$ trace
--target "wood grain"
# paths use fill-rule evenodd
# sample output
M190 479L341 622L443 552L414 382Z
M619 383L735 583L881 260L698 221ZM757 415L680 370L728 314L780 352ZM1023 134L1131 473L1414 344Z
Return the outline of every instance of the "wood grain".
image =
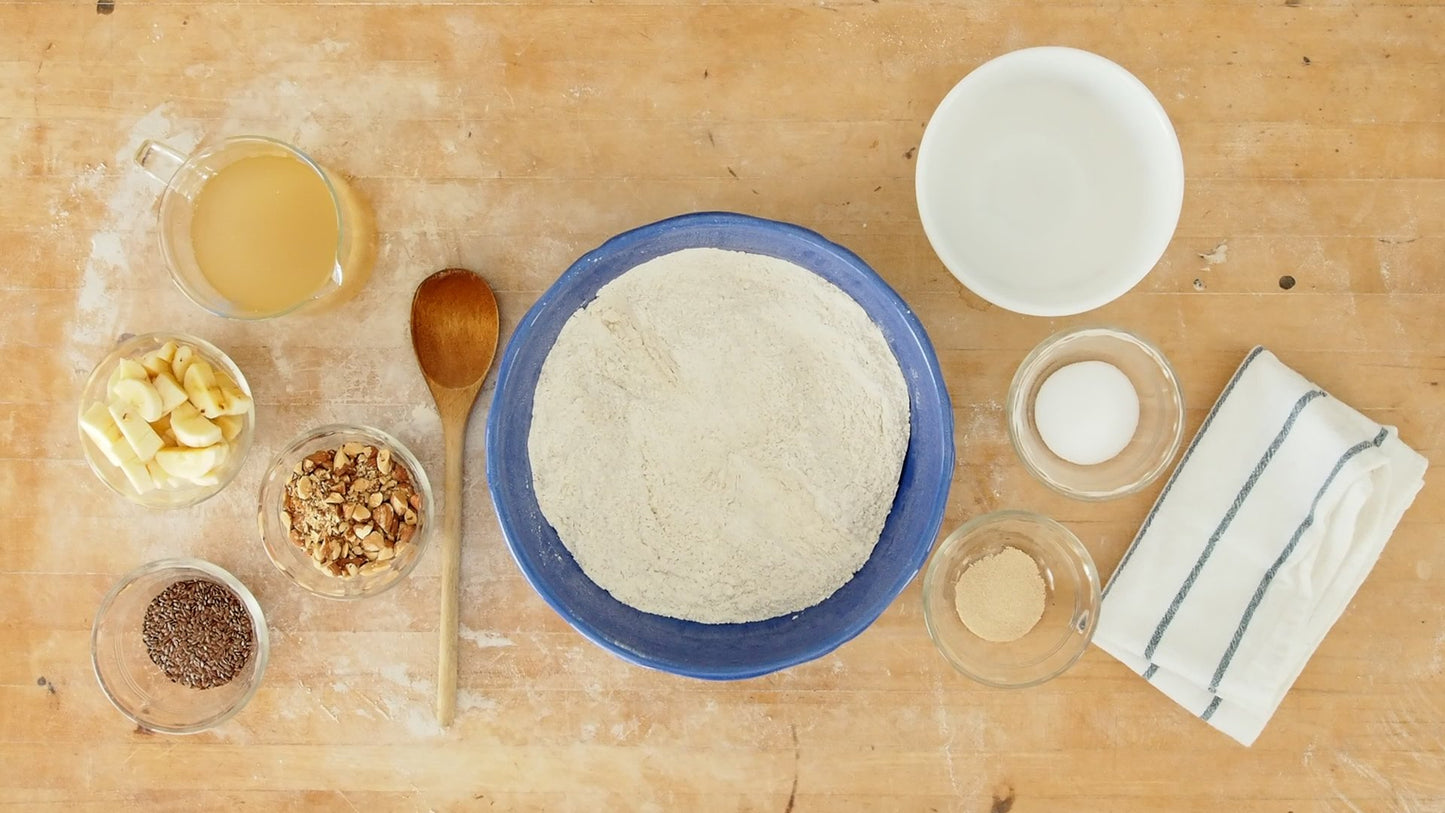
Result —
M18 810L514 810L1445 811L1445 478L1445 5L1419 0L1045 0L721 0L631 0L116 2L108 15L88 1L0 4L0 352L0 506L9 522L0 580L0 801ZM936 342L954 401L959 457L947 525L1001 506L1039 509L1069 524L1110 572L1155 494L1095 506L1064 500L1028 478L1008 448L1000 410L1011 371L1035 342L1064 326L1104 320L1151 336L1177 365L1194 427L1240 357L1257 342L1401 435L1432 461L1426 487L1377 566L1254 748L1244 749L1191 717L1108 657L1092 650L1063 678L1021 693L986 690L951 672L926 639L916 583L869 631L826 658L779 674L734 684L704 684L632 668L583 641L528 588L503 548L484 486L479 419L470 428L456 724L443 731L432 718L440 562L431 554L396 591L355 605L305 597L267 562L249 521L267 452L322 421L370 422L402 437L435 476L442 471L442 430L411 356L406 324L412 288L437 267L478 269L496 289L504 335L573 258L617 232L673 213L731 208L813 227L860 253L910 301ZM1178 233L1160 265L1132 294L1092 315L1051 321L1005 314L961 289L930 251L913 208L913 154L933 105L970 68L1003 51L1035 44L1070 44L1107 54L1145 80L1171 114L1186 154L1187 194ZM153 228L157 190L129 161L144 137L182 146L245 131L291 139L348 176L376 210L377 271L358 297L330 313L254 325L213 318L187 302L166 279ZM157 329L194 331L231 352L252 381L259 402L256 448L233 487L193 510L154 514L117 500L84 469L72 420L83 377L118 335ZM178 739L140 733L101 696L89 666L89 625L101 596L120 574L145 561L176 554L204 556L233 571L257 593L273 630L271 663L260 693L238 717L209 733Z

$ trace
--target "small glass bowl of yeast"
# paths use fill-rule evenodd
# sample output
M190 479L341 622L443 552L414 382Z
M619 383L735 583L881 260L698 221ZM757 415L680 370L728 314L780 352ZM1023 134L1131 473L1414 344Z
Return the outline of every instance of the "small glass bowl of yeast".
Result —
M1044 516L1021 511L999 511L974 518L950 534L933 553L925 570L922 590L926 627L939 652L959 671L977 681L998 688L1021 688L1041 684L1063 673L1077 661L1087 647L1096 626L1101 595L1098 573L1089 552L1067 528ZM982 598L1005 605L1020 598L1009 592L1010 582L984 586L980 592L992 595L959 598L959 590L978 585L963 578L972 567L1004 552L1018 558L1021 551L1038 571L1028 579L1042 582L1041 614L1034 622L1031 612L1020 636L1011 640L990 640L975 632L962 614L970 609L970 599Z
M421 463L398 439L376 428L352 425L325 425L301 434L275 456L263 479L259 498L258 521L263 544L272 563L303 588L322 597L356 600L376 595L400 582L417 564L436 526L431 486Z
M178 508L196 505L221 491L238 474L251 445L255 427L254 404L247 379L230 357L209 342L184 334L164 332L140 335L122 341L93 370L84 387L77 414L81 447L91 471L113 491L140 505L153 508Z

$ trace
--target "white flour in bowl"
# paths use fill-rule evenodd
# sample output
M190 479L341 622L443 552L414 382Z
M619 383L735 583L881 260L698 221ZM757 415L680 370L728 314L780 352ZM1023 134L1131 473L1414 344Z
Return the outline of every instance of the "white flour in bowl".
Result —
M529 446L536 496L543 513L586 574L620 601L645 612L706 623L748 622L770 618L814 606L845 584L870 556L892 506L909 438L909 398L902 373L880 330L850 296L803 267L765 256L707 248L678 251L637 266L602 288L595 300L568 319L543 365L535 394Z

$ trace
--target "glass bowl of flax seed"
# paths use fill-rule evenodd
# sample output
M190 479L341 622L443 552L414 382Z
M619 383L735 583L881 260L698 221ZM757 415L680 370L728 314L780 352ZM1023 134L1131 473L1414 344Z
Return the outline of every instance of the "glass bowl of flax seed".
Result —
M333 599L358 599L376 595L400 582L417 564L431 535L433 520L433 496L426 473L418 459L398 439L379 429L354 425L325 425L301 434L276 455L263 478L259 497L258 520L263 545L271 561L301 587L315 594Z
M103 693L120 712L145 729L161 733L189 734L215 727L239 712L256 693L268 660L269 636L263 613L254 596L238 579L214 564L196 559L170 559L151 562L125 575L103 599L93 624L91 650L93 668Z

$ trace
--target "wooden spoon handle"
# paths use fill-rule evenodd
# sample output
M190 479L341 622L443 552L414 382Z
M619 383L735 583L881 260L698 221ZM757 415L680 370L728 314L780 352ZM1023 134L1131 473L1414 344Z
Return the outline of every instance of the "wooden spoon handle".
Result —
M465 423L455 427L456 421L447 421L445 432L445 492L442 530L441 593L438 670L437 718L442 727L449 726L454 719L458 670L457 664L462 490L463 480L463 454L465 438Z

